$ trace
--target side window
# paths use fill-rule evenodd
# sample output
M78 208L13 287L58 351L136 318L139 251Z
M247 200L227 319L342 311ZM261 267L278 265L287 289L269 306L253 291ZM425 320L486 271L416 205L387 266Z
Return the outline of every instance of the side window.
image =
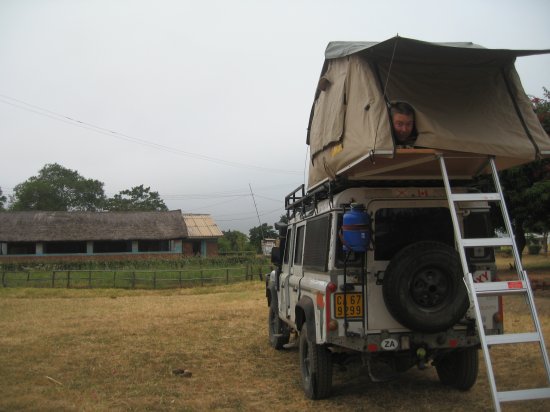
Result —
M430 208L384 208L376 211L374 220L375 226L375 260L390 260L400 250L406 246L419 241L431 240L442 242L454 247L454 235L451 217L448 209L443 207L434 207Z
M292 249L293 240L292 237L292 229L289 227L287 231L286 238L285 246L283 263L288 265L290 252Z
M331 215L328 214L308 221L307 225L303 264L304 268L321 271L326 271L327 267L330 236Z
M302 263L303 251L304 235L305 225L301 226L297 228L295 243L294 252L294 264L300 266Z

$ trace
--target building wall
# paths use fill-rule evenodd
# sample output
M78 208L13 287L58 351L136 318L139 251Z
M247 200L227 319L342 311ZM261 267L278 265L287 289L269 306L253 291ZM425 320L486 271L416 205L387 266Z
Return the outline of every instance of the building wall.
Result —
M219 252L217 239L213 239L215 240L211 240L207 241L206 246L207 252L207 256L218 256L218 250Z
M184 240L182 246L183 250L183 254L187 256L218 256L218 246L217 239L196 239L191 241L189 240Z
M192 256L193 254L193 245L191 242L185 241L183 242L182 243L182 251L184 255L188 256Z

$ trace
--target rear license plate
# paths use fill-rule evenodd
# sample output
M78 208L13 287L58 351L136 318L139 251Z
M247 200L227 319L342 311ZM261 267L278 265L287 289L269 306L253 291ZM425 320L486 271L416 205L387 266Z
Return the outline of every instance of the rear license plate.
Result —
M335 299L335 318L359 318L363 316L363 301L361 293L338 293L334 295Z

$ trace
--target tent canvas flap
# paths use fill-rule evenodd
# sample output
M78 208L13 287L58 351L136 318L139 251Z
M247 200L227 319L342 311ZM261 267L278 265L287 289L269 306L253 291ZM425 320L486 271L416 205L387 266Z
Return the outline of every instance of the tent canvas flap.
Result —
M374 159L369 154L383 153L387 157L389 152L395 163L400 163L396 154L387 102L406 101L415 108L418 136L415 147L495 156L499 165L521 164L533 160L539 155L550 151L550 139L541 126L522 87L514 65L514 57L550 51L522 51L485 49L470 43L436 44L401 38L395 38L381 43L330 43L326 55L336 57L327 59L325 65L326 71L320 75L330 81L329 89L318 91L313 107L309 130L309 143L311 147L311 160L309 174L309 188L325 179L334 179L337 175L352 178L358 159ZM498 162L499 157L508 160ZM368 168L368 164L358 168Z

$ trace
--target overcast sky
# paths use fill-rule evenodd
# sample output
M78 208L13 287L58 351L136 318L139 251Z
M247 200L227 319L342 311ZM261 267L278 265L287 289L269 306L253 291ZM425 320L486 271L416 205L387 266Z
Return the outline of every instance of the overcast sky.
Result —
M259 224L251 194L252 187L261 221L272 225L284 212L284 196L304 182L307 122L327 42L334 40L385 40L396 35L428 41L469 41L491 48L550 49L550 0L379 1L359 0L308 1L118 0L0 0L0 188L9 196L14 186L37 174L46 163L58 163L86 177L101 180L108 196L141 184L159 192L169 208L186 212L211 214L223 230L234 229L244 231ZM550 87L550 55L519 58L516 66L527 94L542 96L542 87Z

